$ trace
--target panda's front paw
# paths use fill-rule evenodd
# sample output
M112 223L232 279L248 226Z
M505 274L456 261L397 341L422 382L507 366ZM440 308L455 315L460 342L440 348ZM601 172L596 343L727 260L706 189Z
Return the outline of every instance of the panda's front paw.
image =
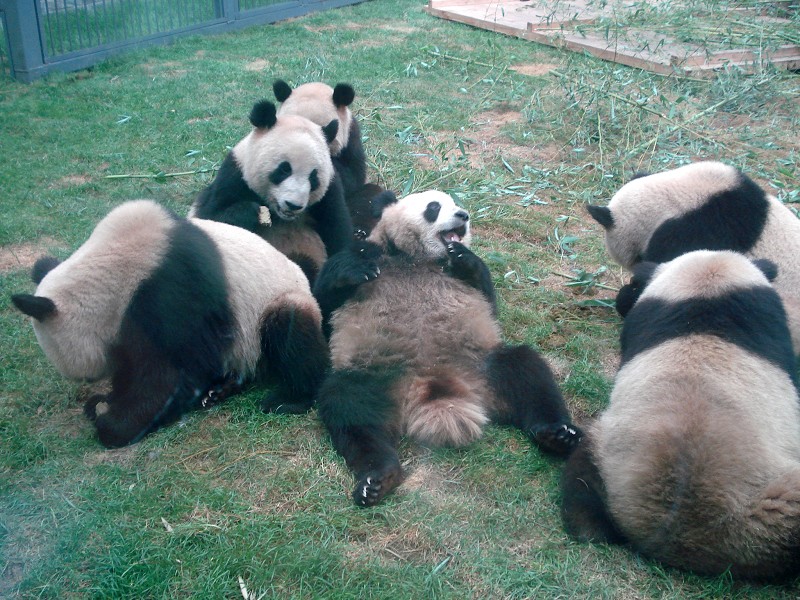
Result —
M446 246L450 269L454 274L461 275L477 272L482 264L480 258L476 255L468 248L460 242L448 242Z
M583 436L582 431L577 427L571 424L556 423L536 427L531 431L531 435L535 442L543 449L549 452L560 455L569 455L579 443Z
M358 246L352 250L349 261L341 265L338 275L337 282L339 287L348 287L357 286L375 279L380 275L380 269L378 265L377 258L368 244Z
M353 500L357 506L366 507L376 506L387 494L393 490L400 484L402 477L401 469L399 464L394 464L384 468L370 471L359 478L352 494Z

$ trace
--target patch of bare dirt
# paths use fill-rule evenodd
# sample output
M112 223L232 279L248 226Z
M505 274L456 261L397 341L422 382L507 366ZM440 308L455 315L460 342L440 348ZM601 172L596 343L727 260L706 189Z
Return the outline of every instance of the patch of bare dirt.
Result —
M92 179L92 177L88 175L70 175L58 179L50 185L51 189L83 185L89 183Z
M545 75L558 68L560 66L556 64L540 63L531 63L525 64L511 66L510 69L521 74L532 76L540 76Z
M46 237L36 242L11 245L0 247L0 272L8 272L20 270L30 269L38 258L48 254L48 249L60 247L58 243L54 238Z
M257 59L250 62L245 65L244 68L246 71L257 72L267 70L271 65L271 63L265 59Z

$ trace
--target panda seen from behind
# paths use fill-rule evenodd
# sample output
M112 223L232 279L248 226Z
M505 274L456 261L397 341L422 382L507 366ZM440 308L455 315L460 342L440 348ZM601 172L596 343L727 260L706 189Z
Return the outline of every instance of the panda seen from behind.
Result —
M321 315L302 270L256 235L228 224L196 219L182 219L152 201L129 202L112 210L96 227L87 241L64 262L44 257L34 267L35 294L16 294L11 299L19 310L31 317L36 337L44 353L62 375L74 380L111 380L111 393L90 398L84 412L94 422L101 442L108 447L124 446L179 418L185 412L222 399L246 382L259 379L275 382L277 387L262 401L264 411L297 412L309 411L328 364L328 348L321 329Z
M352 223L344 199L341 184L334 170L327 143L335 138L340 124L335 119L322 128L304 117L293 115L277 116L275 104L263 100L253 106L249 117L254 129L234 146L223 162L214 180L199 194L190 210L189 216L229 223L258 234L298 264L312 283L327 256L344 248L352 237Z
M584 439L569 459L562 480L562 513L567 531L578 540L628 544L636 550L667 565L715 576L729 571L736 578L771 579L800 574L800 403L796 365L782 303L767 279L775 277L775 264L765 261L752 262L738 252L701 250L690 252L664 264L643 263L636 267L637 287L622 289L630 306L621 333L621 363L606 411L587 428Z
M580 438L580 431L570 423L569 413L546 361L528 346L508 346L502 343L491 276L484 262L468 248L471 239L469 215L443 192L427 191L375 209L383 214L368 239L329 258L314 287L330 337L332 368L318 395L318 411L335 447L355 476L354 502L361 506L373 506L401 483L402 472L397 450L400 436L407 435L422 444L437 446L464 446L478 439L488 422L519 427L544 449L562 455L569 453Z
M796 353L800 355L800 220L776 198L765 193L753 180L736 168L719 162L705 161L650 175L638 176L620 188L607 206L587 205L588 212L604 229L607 250L613 259L628 270L641 261L663 263L695 249L739 251L752 259L768 259L780 267L773 286L781 296L787 311Z

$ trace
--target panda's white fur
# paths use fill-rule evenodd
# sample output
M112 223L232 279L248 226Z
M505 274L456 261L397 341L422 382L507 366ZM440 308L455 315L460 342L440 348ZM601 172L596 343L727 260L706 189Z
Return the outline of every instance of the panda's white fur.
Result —
M334 88L327 84L320 82L305 83L292 90L285 82L278 80L273 85L276 96L281 103L277 116L296 115L307 118L321 127L325 127L334 120L338 120L339 126L336 136L329 144L330 154L337 157L347 145L354 122L352 113L349 106L355 96L351 87L344 84L337 84L337 90L341 92L341 88L345 87L349 88L346 103L342 102L337 105L334 101Z
M327 191L333 177L333 168L327 148L327 144L321 128L306 118L294 115L286 115L278 118L276 124L269 129L255 128L235 145L232 152L241 169L246 183L257 194L266 201L267 206L283 220L291 221L297 218L305 208L319 201ZM283 161L291 164L292 174L277 185L269 178L275 170ZM311 189L310 178L312 171L316 171L319 184L316 189ZM290 204L300 208L290 208Z
M197 219L182 220L153 202L142 200L123 204L110 212L96 227L89 239L71 256L44 274L33 296L20 293L12 298L19 309L31 315L35 334L46 356L64 376L77 380L112 378L112 391L95 415L93 405L86 411L96 422L102 442L109 446L128 444L200 402L200 397L225 378L249 381L262 369L294 368L286 365L263 365L265 350L285 333L267 328L267 321L280 322L282 313L289 311L307 329L297 341L308 344L310 370L302 376L319 380L328 358L321 332L321 314L301 269L256 235L227 224ZM158 338L171 327L177 327L176 336L194 340L187 347L174 340ZM208 275L208 279L181 280L189 273ZM41 315L35 304L47 303L51 306ZM180 398L182 388L189 385L189 397ZM164 420L160 415L167 407L172 414ZM192 357L186 365L174 363ZM174 397L176 406L168 407Z
M333 441L358 480L352 498L362 507L375 504L401 482L401 470L397 452L398 437L405 434L426 445L463 446L478 439L489 420L519 427L547 449L566 454L581 436L569 422L568 412L546 362L528 346L504 346L495 314L495 296L491 277L483 261L468 249L471 238L469 215L446 194L432 190L411 195L382 208L382 216L367 240L329 258L313 290L331 330L330 341L332 369L319 393L319 413Z
M309 280L313 280L327 255L343 248L352 237L352 225L340 182L334 168L327 144L337 131L338 123L335 119L324 128L301 116L289 114L277 116L274 103L263 101L255 104L250 115L253 130L237 143L223 162L214 180L198 195L189 212L189 216L229 223L256 233L300 265Z
M781 304L763 272L741 254L727 251L692 251L656 268L651 280L627 316L622 333L623 361L615 380L609 406L588 430L581 449L572 456L564 476L564 514L567 527L578 538L628 541L636 549L667 564L703 573L720 574L729 569L737 577L767 578L796 573L800 563L800 401L789 337ZM601 513L600 527L586 525Z
M611 257L621 265L629 269L640 260L662 262L695 249L736 250L754 259L768 259L778 265L778 274L774 284L786 306L795 347L800 354L800 220L776 198L766 193L736 168L719 162L708 161L691 164L667 171L636 178L624 185L612 198L607 207L588 207L591 215L604 226L606 246ZM714 201L718 209L697 216L692 214L711 206Z

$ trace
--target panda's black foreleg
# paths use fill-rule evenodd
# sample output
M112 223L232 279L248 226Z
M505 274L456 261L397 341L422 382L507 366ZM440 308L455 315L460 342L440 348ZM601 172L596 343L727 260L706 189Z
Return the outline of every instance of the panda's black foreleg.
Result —
M486 359L486 370L488 382L498 401L493 421L518 427L530 436L532 440L544 450L561 455L569 454L581 440L582 431L571 423L569 412L551 371L544 359L528 345L514 346L501 346L492 351Z
M314 284L313 293L320 307L323 319L323 329L326 335L330 334L329 320L332 313L346 302L355 292L359 286L378 277L380 273L378 262L382 252L378 246L370 242L360 241L354 241L350 247L330 257L325 263Z
M497 313L496 302L496 295L491 275L487 266L481 259L462 243L458 242L451 242L446 245L448 260L447 273L463 281L481 292L491 304L495 317Z
M91 397L83 408L86 416L94 422L101 443L108 448L121 447L138 441L149 433L178 419L182 413L190 408L195 397L199 398L204 391L189 384L184 376L163 353L158 352L143 336L134 343L132 339L111 349L111 353L114 369L112 376L110 394Z
M263 359L268 375L277 382L277 389L269 394L262 402L262 410L269 412L298 414L306 412L312 408L318 390L323 380L329 364L329 353L327 343L322 333L319 316L309 308L289 305L285 305L265 315L263 323L262 334L262 345Z
M338 176L334 176L324 196L317 202L309 207L308 211L316 222L315 229L323 242L329 256L345 249L353 238L353 227L349 210L346 204L342 184Z
M605 486L594 458L590 439L585 438L570 456L563 471L561 481L561 494L562 498L561 513L566 532L572 537L580 541L604 542L611 544L625 542L624 537L616 525L608 509Z
M394 422L397 418L396 408L388 394L393 375L362 370L332 372L325 381L320 391L318 402L319 415L329 433L335 449L343 458L357 481L351 497L356 505L366 507L375 505L402 482L402 471L397 452L398 433Z

